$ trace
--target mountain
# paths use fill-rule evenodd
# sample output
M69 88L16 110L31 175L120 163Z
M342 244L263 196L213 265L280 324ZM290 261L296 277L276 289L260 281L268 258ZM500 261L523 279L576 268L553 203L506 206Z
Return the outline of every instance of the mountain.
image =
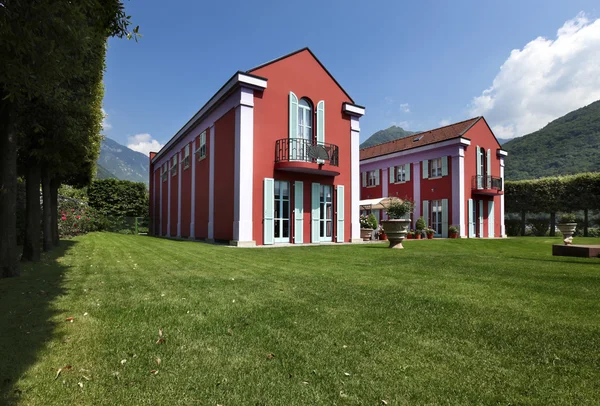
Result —
M498 137L496 138L500 145L503 145L508 142L512 140L513 139L498 138Z
M97 162L99 168L98 173L102 171L102 175L112 174L117 179L148 183L149 163L149 158L144 154L130 149L109 138L105 138L102 142L100 156Z
M115 176L109 171L105 168L99 164L97 164L96 167L96 179L104 179L115 178Z
M418 133L416 132L408 131L396 126L392 126L388 128L377 132L372 135L365 141L360 145L360 149L366 148L372 146L380 144L409 136Z
M505 175L507 180L513 180L530 179L547 176L566 175L584 172L600 171L600 100L570 113L553 121L538 131L512 140L503 145L503 149L507 151Z

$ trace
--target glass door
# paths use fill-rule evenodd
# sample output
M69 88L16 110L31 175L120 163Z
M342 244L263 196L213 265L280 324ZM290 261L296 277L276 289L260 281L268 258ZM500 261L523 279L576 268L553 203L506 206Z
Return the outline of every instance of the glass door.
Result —
M290 208L289 187L289 183L285 181L274 181L274 243L289 242L290 240Z
M320 241L327 242L332 242L333 226L332 194L332 186L328 185L321 185L320 196Z

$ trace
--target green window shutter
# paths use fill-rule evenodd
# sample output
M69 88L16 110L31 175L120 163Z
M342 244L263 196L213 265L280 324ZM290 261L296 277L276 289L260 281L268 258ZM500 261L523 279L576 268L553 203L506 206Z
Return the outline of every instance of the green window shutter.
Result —
M422 175L423 179L427 179L428 177L428 160L424 160L423 162L422 160Z
M391 184L395 183L395 166L394 168L393 166L389 168L389 183Z
M380 171L378 168L375 172L375 184L376 186L380 185Z
M448 235L448 199L442 199L442 237L447 239Z
M427 226L429 225L429 201L425 200L423 202L423 214L422 212L423 219L424 219Z
M443 156L442 159L442 176L447 176L448 174L448 158L447 156Z
M362 172L362 187L366 187L367 185L367 172Z
M296 95L292 92L290 92L289 97L289 138L298 138L298 99Z
M303 215L304 211L303 206L304 199L303 198L303 182L299 181L295 181L294 184L294 241L297 245L303 243Z
M411 173L410 170L411 168L410 163L408 163L406 164L405 165L406 181L410 181L411 177Z
M480 189L482 188L483 184L481 176L482 176L481 169L481 159L482 159L480 147L476 145L476 166L477 184L477 188Z
M482 238L483 238L483 200L479 200L479 213L478 217L479 225L479 237Z
M312 183L311 196L311 203L312 201L311 210L311 243L318 243L320 240L320 183Z
M487 170L486 177L486 187L487 189L491 189L491 151L489 148L487 151L487 162L486 160L487 165L486 170Z
M473 212L473 199L468 199L468 227L469 232L468 233L468 237L473 238L475 235L475 228Z
M264 178L264 200L263 204L264 208L264 218L263 216L264 234L263 238L264 240L264 245L272 245L274 242L274 179L270 178Z
M345 189L343 185L338 185L337 188L336 203L337 201L337 217L336 242L344 242L344 219L345 215L344 206L345 202L344 197L344 189Z
M493 200L488 202L488 237L492 238L495 236L494 229L495 216L494 215L494 202Z

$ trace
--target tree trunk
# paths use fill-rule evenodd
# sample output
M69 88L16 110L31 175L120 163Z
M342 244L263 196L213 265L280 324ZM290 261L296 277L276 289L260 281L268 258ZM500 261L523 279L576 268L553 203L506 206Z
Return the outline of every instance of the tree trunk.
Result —
M53 246L59 246L60 242L59 238L58 225L58 219L57 221L58 213L58 190L60 183L56 177L51 180L50 187L51 201L50 205L51 209L51 216L52 236Z
M557 213L553 212L551 213L550 214L550 231L549 236L550 236L554 237L556 233L555 234L556 222L556 214Z
M50 173L45 168L42 175L42 184L43 206L42 222L43 226L43 249L46 253L51 250L53 246L52 234L51 213Z
M14 277L20 274L17 255L16 220L17 171L17 163L16 134L12 131L13 104L4 99L6 95L0 89L0 149L1 153L0 166L0 277Z
M588 237L588 208L584 209L584 229L583 233L584 237Z
M41 218L40 195L40 191L41 173L39 163L30 160L27 165L25 177L26 177L26 200L25 223L25 230L23 251L22 260L33 261L40 261L40 243L41 231L40 224Z
M526 213L527 212L523 211L521 213L521 236L525 236L526 230Z

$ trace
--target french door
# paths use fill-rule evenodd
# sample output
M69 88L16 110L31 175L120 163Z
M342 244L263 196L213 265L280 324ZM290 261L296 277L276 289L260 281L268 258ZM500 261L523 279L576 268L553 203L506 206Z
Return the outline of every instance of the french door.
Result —
M333 193L332 186L328 185L320 185L320 241L327 242L331 242L333 233L333 218L332 197Z
M290 240L290 193L289 182L285 181L274 181L274 200L273 204L274 212L274 243L289 242Z

